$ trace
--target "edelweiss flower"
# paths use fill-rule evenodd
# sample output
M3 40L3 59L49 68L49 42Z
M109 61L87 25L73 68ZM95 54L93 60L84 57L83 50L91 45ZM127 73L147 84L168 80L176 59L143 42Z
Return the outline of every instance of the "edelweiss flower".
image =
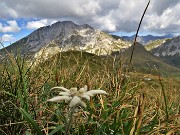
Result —
M63 90L58 94L61 96L57 96L52 98L46 101L57 102L63 100L67 101L71 101L70 102L69 106L72 107L76 107L78 105L82 105L80 106L86 107L86 105L84 101L81 100L84 99L85 99L89 101L91 96L92 98L94 95L101 94L108 94L103 90L93 90L87 91L87 86L85 85L84 87L78 90L76 89L78 88L71 88L70 90L63 87L55 87L51 88L51 90L54 89L58 89Z

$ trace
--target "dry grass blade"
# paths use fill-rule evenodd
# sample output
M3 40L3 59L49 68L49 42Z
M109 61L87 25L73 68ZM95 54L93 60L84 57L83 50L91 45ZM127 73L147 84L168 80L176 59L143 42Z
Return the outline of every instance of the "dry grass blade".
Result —
M134 135L134 133L137 134L139 134L142 121L143 117L144 110L145 102L144 94L143 94L139 96L138 106L136 108L134 115L134 119L133 126L130 132L130 135ZM137 123L137 128L136 126Z
M82 74L84 71L87 65L88 61L88 59L84 64L81 71L80 72L76 80L77 83L78 81L82 75Z
M180 114L177 114L177 115L170 117L169 117L168 121L174 121L175 121L176 119L177 123L180 123L178 121L180 118ZM161 122L162 124L166 122L167 122L167 120L165 120Z
M104 102L101 94L100 96L100 103L101 103L103 110L104 108Z
M145 102L145 98L143 93L140 98L139 111L139 117L140 115L137 127L136 133L137 135L140 131L140 129L142 122L143 117Z
M134 135L134 133L136 126L137 119L139 108L139 104L136 108L134 115L134 118L133 127L131 128L130 135Z
M175 128L169 131L166 135L173 135L178 131L180 127L176 127L178 128Z

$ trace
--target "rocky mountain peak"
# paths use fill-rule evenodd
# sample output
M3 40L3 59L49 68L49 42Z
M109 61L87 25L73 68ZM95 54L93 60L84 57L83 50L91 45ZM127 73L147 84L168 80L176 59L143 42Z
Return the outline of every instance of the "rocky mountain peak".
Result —
M61 22L57 22L53 24L48 26L42 27L36 30L29 35L7 47L7 49L11 52L16 48L20 48L22 53L25 54L29 54L33 56L38 56L37 53L42 50L48 50L46 54L48 57L48 53L52 50L54 50L53 47L57 48L58 46L61 51L73 50L77 50L81 51L82 50L91 53L99 55L104 55L109 54L113 51L118 51L122 49L128 48L132 44L129 42L127 42L120 39L116 39L114 38L110 35L106 33L99 30L93 28L87 24L79 25L78 25L71 21L65 21ZM50 47L50 49L47 48Z
M53 40L58 43L60 47L62 47L66 46L66 44L65 42L70 36L78 34L79 36L79 33L87 34L93 32L94 34L95 30L93 28L88 25L78 25L74 23L71 21L65 21L61 22L57 22L49 26L42 27L38 29L32 33L28 36L27 37L27 41L25 45L28 50L32 52L36 52L41 48L44 46L48 45Z
M152 43L147 46L148 49L149 47L149 49L154 55L159 57L166 62L172 65L180 68L180 36L179 36L169 39L158 41Z
M161 57L168 56L179 55L180 57L180 36L176 36L178 37L175 37L171 39L165 40L167 41L161 44L161 45L151 51L157 56L163 56Z

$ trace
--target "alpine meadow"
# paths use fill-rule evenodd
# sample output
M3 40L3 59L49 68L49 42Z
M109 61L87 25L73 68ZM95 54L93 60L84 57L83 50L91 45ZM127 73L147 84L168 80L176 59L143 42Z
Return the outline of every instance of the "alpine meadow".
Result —
M180 135L180 22L180 16L175 11L180 5L179 1L171 1L165 0L159 3L154 0L141 0L136 3L132 1L115 0L111 1L101 0L96 0L87 1L83 0L71 1L55 0L50 2L46 0L40 1L29 0L28 4L22 0L16 3L12 0L4 1L0 5L4 11L0 14L0 80L0 135ZM164 22L164 17L168 17L168 15L172 16ZM21 37L18 36L27 32L27 34ZM7 45L11 38L12 43ZM126 33L130 33L134 32L132 36ZM116 34L121 30L122 34ZM174 20L170 25L170 20ZM30 28L34 28L31 32ZM143 32L147 34L142 35ZM126 5L129 9L125 8Z

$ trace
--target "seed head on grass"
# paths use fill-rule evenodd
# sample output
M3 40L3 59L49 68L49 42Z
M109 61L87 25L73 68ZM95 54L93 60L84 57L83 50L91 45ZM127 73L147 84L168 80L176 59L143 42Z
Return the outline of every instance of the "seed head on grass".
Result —
M85 99L89 101L90 99L90 97L92 97L98 94L108 94L103 90L92 90L88 91L87 88L86 84L84 87L79 89L78 91L78 89L74 87L70 89L69 89L62 87L55 87L51 88L51 90L56 89L58 89L63 90L58 94L61 96L57 96L52 98L46 101L54 102L58 102L63 100L71 102L69 104L69 106L70 108L75 107L78 105L80 105L84 107L86 107L86 105L84 101L82 100Z

